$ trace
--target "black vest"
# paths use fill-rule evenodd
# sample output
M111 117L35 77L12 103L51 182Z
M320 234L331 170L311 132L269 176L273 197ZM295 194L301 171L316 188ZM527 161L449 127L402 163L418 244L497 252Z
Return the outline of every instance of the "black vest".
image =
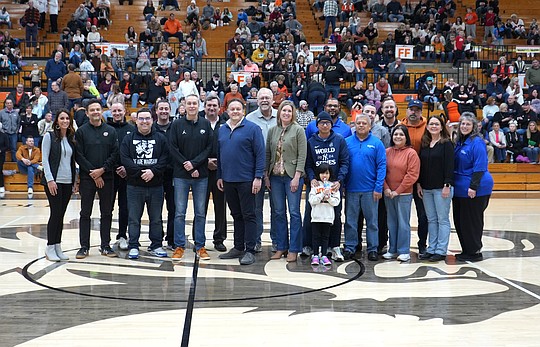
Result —
M62 154L62 150L61 139L57 138L54 132L49 132L51 138L51 142L49 156L49 163L50 169L55 180L57 175L60 162ZM69 140L68 137L68 142L72 150L71 162L72 184L75 182L76 173L75 164L75 157L76 151L74 142ZM47 185L45 175L43 175L41 181L42 185Z

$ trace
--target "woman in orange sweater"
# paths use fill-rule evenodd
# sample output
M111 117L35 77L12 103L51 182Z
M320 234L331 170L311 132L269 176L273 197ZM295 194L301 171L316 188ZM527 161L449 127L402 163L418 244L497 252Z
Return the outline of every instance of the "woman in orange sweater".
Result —
M410 260L410 218L413 188L415 183L419 177L420 167L420 161L416 151L412 148L410 137L406 126L400 124L393 129L391 139L391 146L386 150L387 162L387 170L384 185L385 204L387 211L387 219L389 234L389 247L388 252L383 255L383 259L392 259L396 258L400 261L404 262Z

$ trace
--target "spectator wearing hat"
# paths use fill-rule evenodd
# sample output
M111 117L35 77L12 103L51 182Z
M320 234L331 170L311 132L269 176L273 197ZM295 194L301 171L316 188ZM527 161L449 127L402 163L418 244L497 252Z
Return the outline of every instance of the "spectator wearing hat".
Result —
M349 168L349 153L344 137L335 131L335 119L327 112L323 111L317 117L316 121L311 123L317 130L312 133L308 133L309 125L306 131L308 142L308 146L306 164L306 173L309 180L307 191L318 185L315 175L315 168L324 163L329 164L331 176L330 181L334 182L331 189L340 190L346 179ZM334 209L334 221L330 232L329 247L332 252L332 258L337 261L343 261L344 259L340 248L341 230L342 225L341 220L341 214L342 206L341 202ZM307 254L311 252L312 239L311 230L311 207L309 203L306 206L304 222L304 248L303 253ZM336 99L327 100L334 105L339 105ZM344 124L348 131L348 135L351 135L351 131L348 125Z
M305 100L301 100L299 103L299 107L296 111L296 120L298 124L299 124L305 129L309 123L315 120L315 117L313 113L308 107L308 102Z
M521 135L525 134L529 122L534 121L538 121L538 116L531 107L531 102L527 100L523 102L522 107L522 112L517 115L516 119L518 123L518 128L517 132Z
M439 103L439 98L440 92L434 82L434 78L432 76L428 76L425 83L421 84L419 90L419 99L432 105Z

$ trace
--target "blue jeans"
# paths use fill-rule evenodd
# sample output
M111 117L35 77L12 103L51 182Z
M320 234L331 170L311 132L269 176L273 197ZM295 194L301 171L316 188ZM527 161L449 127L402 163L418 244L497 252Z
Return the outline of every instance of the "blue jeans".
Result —
M12 162L16 162L17 161L16 156L17 149L18 135L17 133L13 134L6 134L8 135L9 147L11 154L11 160Z
M35 173L39 165L37 164L25 165L22 161L18 160L17 159L17 164L20 172L24 174L27 174L27 187L29 188L33 188L34 183L34 179Z
M186 243L185 230L185 219L189 192L191 187L194 209L194 233L193 237L195 244L195 249L198 250L205 246L206 202L206 198L208 179L204 178L191 179L175 178L173 180L174 186L176 211L175 216L174 239L175 246L185 248Z
M385 203L387 211L387 218L389 233L389 247L388 251L391 253L405 254L409 254L410 250L410 243L411 235L410 222L411 206L413 197L411 193L404 195L398 195L392 199L385 197Z
M340 91L340 86L339 84L335 85L326 84L325 87L326 93L326 97L327 99L330 98L330 94L332 94L332 97L336 99L338 99Z
M328 34L329 26L332 25L332 30L335 30L336 26L336 17L334 16L329 16L325 17L325 23L324 34L324 38L328 38Z
M137 106L139 98L139 94L137 93L133 93L130 98L131 100L131 107L133 108L137 108Z
M264 231L264 218L263 214L264 206L264 200L266 188L263 182L259 192L255 196L255 204L256 228L257 244L261 245L261 237ZM270 237L273 243L275 242L276 238L275 225L276 227L275 215L272 196L272 192L268 191L270 205L271 215Z
M300 203L302 191L303 179L299 179L299 186L296 192L291 192L290 185L292 179L288 176L280 176L272 175L270 178L272 193L271 198L273 202L275 226L275 230L277 250L282 251L288 250L293 253L298 253L302 251L302 222L300 210ZM290 236L288 236L288 227L286 209L287 205L290 217Z
M423 190L423 199L425 210L428 220L428 224L429 242L427 250L428 253L446 256L447 252L451 228L449 219L450 207L453 195L453 187L452 187L448 198L442 198L442 189Z
M524 147L523 150L525 154L530 160L532 162L536 162L538 161L538 157L540 152L540 148L538 147L531 148L527 147Z
M361 238L359 241L358 230L358 222L360 211L362 211L366 221L367 252L377 251L378 243L378 201L374 200L373 196L373 192L347 192L345 199L346 218L344 231L345 237L345 249L353 253L356 252L357 246L362 243Z
M140 235L141 223L144 207L146 204L149 221L149 237L151 242L150 249L155 249L162 246L162 236L163 230L162 219L163 197L163 186L151 187L144 187L127 185L128 219L129 249L138 249L140 245L139 241Z

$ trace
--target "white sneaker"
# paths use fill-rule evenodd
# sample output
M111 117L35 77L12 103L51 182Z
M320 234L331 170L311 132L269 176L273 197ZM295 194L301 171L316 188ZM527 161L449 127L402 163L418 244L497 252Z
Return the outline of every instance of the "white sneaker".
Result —
M410 260L410 254L400 254L397 258L397 260L402 262L406 262Z
M4 198L5 196L5 187L0 187L0 198Z
M385 259L389 260L391 259L395 259L399 256L398 255L397 253L393 253L387 252L381 256Z
M128 258L131 259L138 259L139 257L139 250L135 248L134 248L130 250L128 254Z
M129 248L128 243L126 239L122 237L121 236L118 240L118 248L121 250L127 250Z
M308 246L304 246L306 247L303 247L302 252L303 255L310 256L313 254L312 248Z
M338 262L343 262L344 260L344 256L342 255L340 247L335 247L333 248L332 249L332 259Z
M31 188L28 188L28 195L33 195L33 188L29 187Z

